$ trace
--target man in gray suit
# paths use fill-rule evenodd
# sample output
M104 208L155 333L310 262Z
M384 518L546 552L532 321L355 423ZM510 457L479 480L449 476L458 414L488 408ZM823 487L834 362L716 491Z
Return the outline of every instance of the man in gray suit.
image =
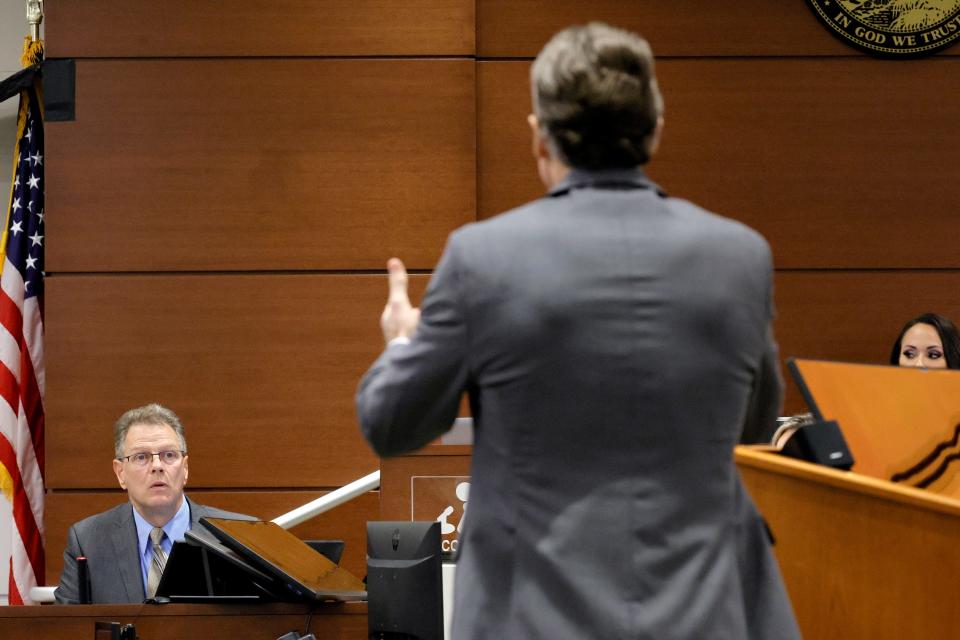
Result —
M361 429L377 453L387 456L422 447L450 427L466 390L475 424L470 511L460 538L453 625L453 639L788 639L800 637L763 522L741 483L732 454L737 441L767 438L779 408L781 387L772 332L772 266L768 244L753 230L667 195L640 170L655 150L664 121L649 45L637 35L596 23L559 32L538 55L531 72L535 112L529 118L539 175L548 189L547 197L453 233L428 287L421 313L408 302L404 265L394 258L389 262L390 296L381 323L388 346L360 383L357 400Z
M69 531L63 569L55 597L59 603L80 603L80 591L77 558L86 557L90 582L91 603L139 603L154 594L173 541L183 539L185 531L196 526L201 517L251 519L247 516L219 510L192 502L185 497L183 490L188 478L188 457L183 425L174 412L160 405L152 404L127 411L116 423L114 429L115 456L113 467L120 486L128 492L129 502L76 523Z

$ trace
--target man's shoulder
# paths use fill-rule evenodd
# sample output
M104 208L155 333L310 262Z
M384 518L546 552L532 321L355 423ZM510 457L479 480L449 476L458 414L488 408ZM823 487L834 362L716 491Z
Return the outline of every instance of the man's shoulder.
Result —
M668 197L664 199L670 209L679 215L689 216L698 222L704 224L722 229L732 234L759 240L763 240L763 236L753 228L742 222L726 215L708 210L697 204L682 198Z
M462 245L468 245L472 243L489 241L491 236L512 236L524 228L532 228L544 222L544 215L549 213L554 204L549 197L543 197L529 202L486 219L464 225L453 232L450 237L451 242Z
M750 246L763 250L768 250L767 241L760 233L748 225L733 218L706 209L688 200L671 196L658 192L655 208L661 208L686 223L684 227L689 233L709 236L715 241L723 241ZM454 242L463 245L489 241L491 236L514 237L526 228L534 231L544 225L553 225L552 212L570 205L561 199L547 196L537 199L488 219L465 225L454 232L450 238ZM648 202L644 207L650 206Z
M132 505L127 502L90 516L75 523L72 527L79 533L88 532L105 526L109 526L133 518ZM193 520L197 520L201 517L208 517L245 520L256 520L257 518L244 514L224 510L190 501L190 505L193 513Z
M685 233L702 237L703 241L713 245L725 245L727 249L738 251L754 252L766 258L770 252L769 244L762 234L745 223L722 214L710 211L692 202L679 198L670 197L665 199L665 204L671 213L689 223L684 225Z
M73 529L79 533L91 531L102 527L109 526L121 521L125 518L132 518L132 507L130 503L126 502L99 513L90 516L79 521L73 525Z
M196 521L203 517L207 517L240 520L249 520L247 521L257 520L257 518L245 514L223 510L218 508L200 504L191 500L190 502L191 510L191 520Z

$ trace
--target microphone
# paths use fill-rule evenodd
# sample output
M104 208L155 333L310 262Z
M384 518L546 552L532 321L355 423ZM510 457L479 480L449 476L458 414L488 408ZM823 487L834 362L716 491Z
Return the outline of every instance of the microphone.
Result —
M86 556L77 557L79 589L79 604L91 604L90 581L88 565Z

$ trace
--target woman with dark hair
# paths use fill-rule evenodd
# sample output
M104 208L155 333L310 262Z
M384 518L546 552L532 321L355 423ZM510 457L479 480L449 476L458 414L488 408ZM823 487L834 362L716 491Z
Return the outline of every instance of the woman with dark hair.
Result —
M903 328L893 346L890 357L890 364L894 365L915 367L960 369L960 333L954 323L944 316L932 313L925 313L907 322Z

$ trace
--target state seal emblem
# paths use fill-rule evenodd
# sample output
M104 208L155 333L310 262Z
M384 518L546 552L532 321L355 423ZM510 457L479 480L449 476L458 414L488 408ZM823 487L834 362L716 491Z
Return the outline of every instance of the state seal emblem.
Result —
M805 0L818 18L834 35L847 43L873 55L889 57L912 57L929 55L952 45L960 39L960 0Z

